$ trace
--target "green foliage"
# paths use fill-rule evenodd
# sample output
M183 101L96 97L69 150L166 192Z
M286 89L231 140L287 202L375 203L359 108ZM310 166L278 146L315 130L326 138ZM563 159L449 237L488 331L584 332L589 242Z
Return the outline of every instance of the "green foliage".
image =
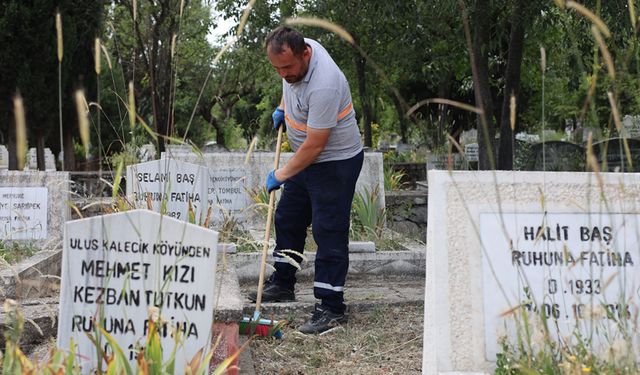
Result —
M523 308L514 311L511 317L516 324L517 335L514 342L505 337L501 338L499 344L502 352L497 353L496 370L495 375L540 374L550 375L563 374L569 375L578 374L637 374L640 370L640 365L636 360L636 352L632 349L634 337L637 333L628 332L624 337L613 340L614 335L610 335L609 330L603 326L597 329L600 335L610 336L609 347L598 356L592 348L591 339L582 335L577 326L571 336L562 341L556 341L552 336L551 331L557 329L556 325L543 313L529 313ZM618 321L618 328L625 329L624 323ZM599 325L596 317L586 318L595 320L591 324ZM607 318L616 320L612 315Z
M386 215L385 209L378 206L379 202L379 192L376 186L371 192L365 188L363 192L358 192L355 194L352 206L352 223L351 227L354 237L361 238L364 236L370 238L380 238L383 232Z
M64 131L77 135L76 112L73 100L73 91L79 87L84 87L88 95L87 100L94 101L95 77L92 48L95 36L99 34L103 6L102 2L72 0L52 1L40 0L32 1L11 0L0 3L0 44L3 48L3 56L0 60L0 100L0 129L4 134L4 140L8 139L9 126L12 122L12 110L10 106L10 98L19 91L24 99L27 117L28 138L34 147L38 139L44 139L55 155L59 151L58 100L57 90L58 78L58 67L55 21L56 10L60 11L62 23L64 45L62 67L62 116L66 125Z
M24 243L17 241L9 242L2 241L0 244L0 258L3 260L0 263L5 263L14 264L35 254L39 250L34 246L28 243Z
M4 352L0 351L0 372L4 375L32 374L37 375L60 374L81 374L87 372L82 370L76 365L75 346L73 339L69 350L56 348L51 351L49 358L42 362L33 361L25 355L20 348L19 341L24 328L25 319L16 302L7 298L4 302L5 317L4 322L6 327L4 331L5 341ZM152 374L174 374L175 357L181 338L178 330L174 331L175 346L167 361L163 363L163 350L159 333L168 322L159 318L157 309L151 308L149 320L150 325L145 342L145 346L139 350L135 368L132 369L126 355L115 339L100 326L98 334L104 338L113 350L113 355L103 358L106 365L106 374L124 374L128 375L137 374L145 375ZM202 348L179 373L188 373L196 375L202 375L210 373L207 365L213 356L213 349L204 358ZM215 374L223 374L244 348L244 346L223 360L213 372ZM94 336L93 341L98 351L99 343Z
M406 174L402 171L396 171L388 164L384 164L383 166L384 180L384 184L385 192L390 191L394 191L402 189L402 180Z
M118 152L114 152L111 156L108 157L108 162L113 169L118 168L119 165L121 165L125 168L130 165L135 164L139 162L138 153L138 147L131 143L127 143L122 151Z

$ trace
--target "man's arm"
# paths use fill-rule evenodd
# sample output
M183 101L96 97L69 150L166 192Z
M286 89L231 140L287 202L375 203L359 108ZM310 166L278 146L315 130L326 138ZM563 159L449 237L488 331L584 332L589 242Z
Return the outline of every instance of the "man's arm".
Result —
M331 128L321 129L315 129L308 127L307 130L307 137L290 160L281 168L275 171L275 176L278 181L284 181L294 176L311 164L313 163L325 147L328 141L331 132Z

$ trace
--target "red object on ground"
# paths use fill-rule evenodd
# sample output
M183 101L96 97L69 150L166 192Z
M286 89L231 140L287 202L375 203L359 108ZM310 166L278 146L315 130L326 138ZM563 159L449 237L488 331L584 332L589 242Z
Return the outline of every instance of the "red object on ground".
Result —
M210 364L210 370L212 371L222 363L227 358L234 354L239 348L239 328L237 323L214 323L212 333L212 344L214 346L220 335L222 336L218 345L215 349ZM228 368L226 374L229 375L238 375L238 358L236 358Z

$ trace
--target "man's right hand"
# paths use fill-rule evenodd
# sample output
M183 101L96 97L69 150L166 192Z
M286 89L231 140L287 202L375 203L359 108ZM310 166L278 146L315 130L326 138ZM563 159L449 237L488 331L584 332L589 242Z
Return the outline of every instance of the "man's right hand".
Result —
M281 108L276 108L272 115L273 122L273 126L274 130L278 130L279 127L284 124L284 120L285 116L284 110L280 109Z

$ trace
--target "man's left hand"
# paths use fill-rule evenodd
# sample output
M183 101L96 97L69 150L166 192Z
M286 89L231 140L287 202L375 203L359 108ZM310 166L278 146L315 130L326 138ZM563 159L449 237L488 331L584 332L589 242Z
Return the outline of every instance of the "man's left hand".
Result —
M266 187L269 194L271 191L279 189L280 187L284 182L285 181L278 181L275 175L275 170L273 170L268 173L266 180Z

